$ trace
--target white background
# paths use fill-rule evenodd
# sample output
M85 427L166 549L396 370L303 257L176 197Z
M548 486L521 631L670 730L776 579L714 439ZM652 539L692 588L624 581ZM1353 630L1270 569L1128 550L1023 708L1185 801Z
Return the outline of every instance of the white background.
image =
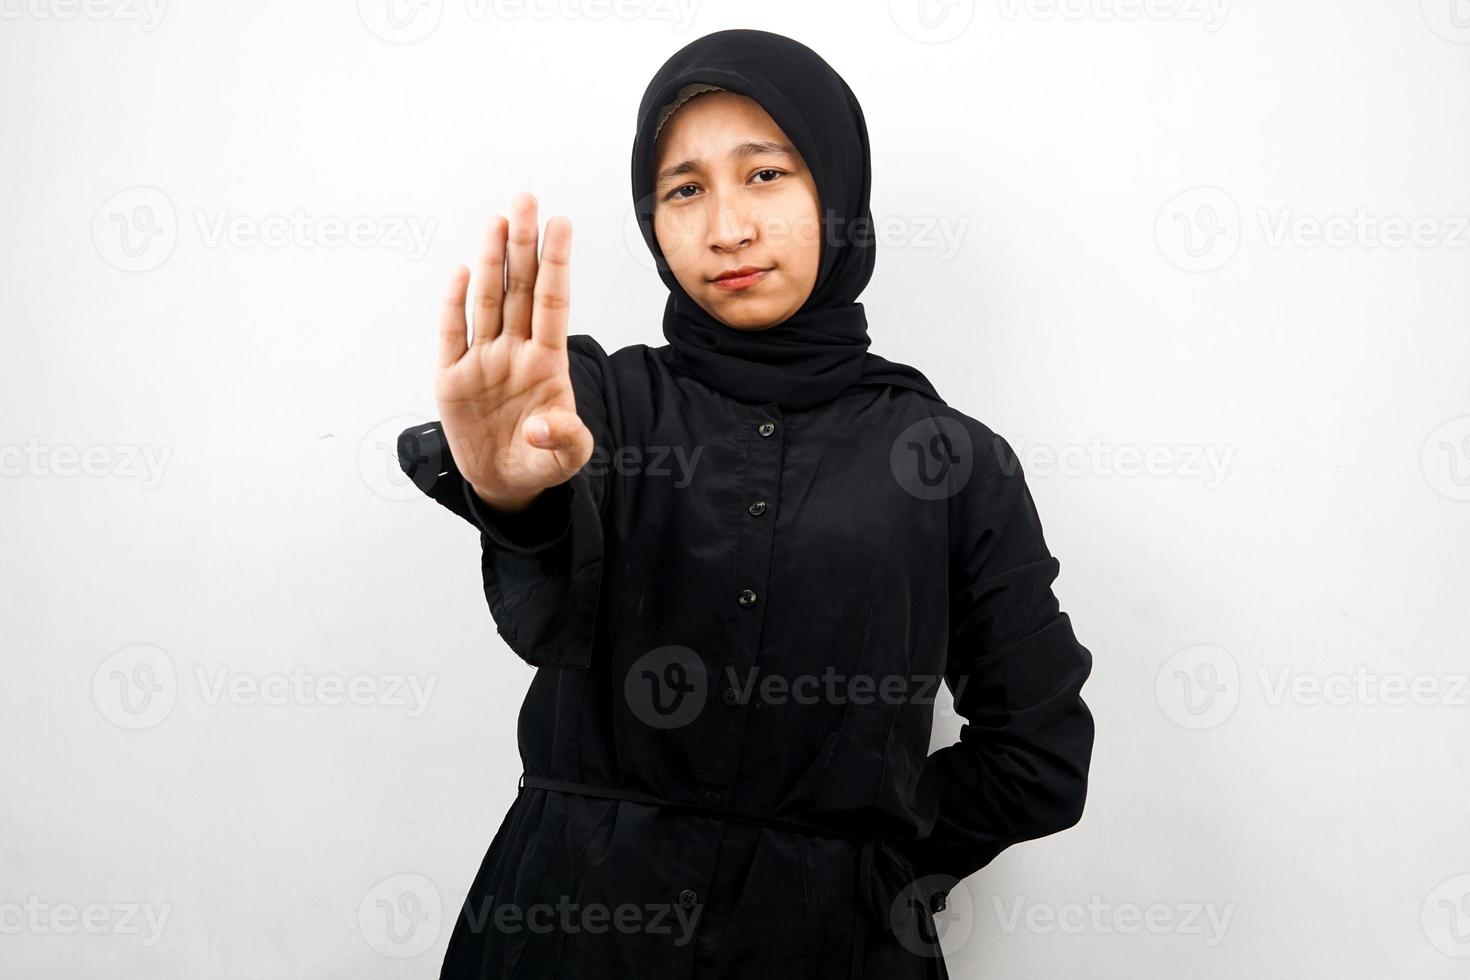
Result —
M664 290L631 223L628 162L638 97L664 58L698 35L733 26L778 30L813 46L847 79L863 104L874 149L873 214L890 229L865 300L875 352L923 368L947 401L1004 434L1020 452L1062 572L1056 588L1096 666L1085 692L1099 727L1084 821L1064 834L1014 847L958 890L969 917L945 925L952 976L1000 978L1462 978L1470 963L1470 689L1465 688L1470 575L1470 228L1470 4L1448 0L1103 0L853 3L532 2L527 7L427 0L395 28L382 1L128 4L0 0L0 324L3 676L0 686L0 974L9 977L436 977L453 916L516 787L515 714L531 672L498 639L483 603L474 530L406 485L391 460L391 438L409 422L436 417L431 388L435 308L454 263L471 263L485 222L523 188L575 225L572 327L605 345L658 344ZM303 227L268 245L249 233L300 213ZM365 239L340 245L321 224L356 218ZM328 704L333 680L360 685L360 703Z

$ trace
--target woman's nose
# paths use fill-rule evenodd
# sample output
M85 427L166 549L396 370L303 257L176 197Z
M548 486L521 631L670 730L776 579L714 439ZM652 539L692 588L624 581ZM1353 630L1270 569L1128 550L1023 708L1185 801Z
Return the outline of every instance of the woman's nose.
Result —
M712 246L729 250L737 249L750 242L755 237L755 223L749 209L727 205L715 205L716 214L710 225Z

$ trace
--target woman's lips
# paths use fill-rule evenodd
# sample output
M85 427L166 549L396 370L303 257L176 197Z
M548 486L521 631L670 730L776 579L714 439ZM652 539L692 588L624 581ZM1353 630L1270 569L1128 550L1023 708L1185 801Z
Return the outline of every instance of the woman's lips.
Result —
M767 269L754 272L746 275L713 280L711 284L720 289L732 291L745 288L759 281L767 275L771 270Z

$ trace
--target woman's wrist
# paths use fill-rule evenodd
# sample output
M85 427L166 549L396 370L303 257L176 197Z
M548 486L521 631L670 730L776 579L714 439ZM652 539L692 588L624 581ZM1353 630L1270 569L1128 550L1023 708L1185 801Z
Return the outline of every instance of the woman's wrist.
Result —
M494 510L509 513L516 513L526 511L540 494L540 490L527 493L505 495L471 484L471 489L479 499Z

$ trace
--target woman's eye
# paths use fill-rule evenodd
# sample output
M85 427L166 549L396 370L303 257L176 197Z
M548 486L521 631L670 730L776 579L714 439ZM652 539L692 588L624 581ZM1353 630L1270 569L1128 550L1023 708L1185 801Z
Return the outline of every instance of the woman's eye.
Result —
M683 194L684 191L698 192L698 186L693 184L686 184L675 188L667 193L663 199L668 200L682 200L687 199L694 194ZM772 180L759 180L758 183L771 183L774 179L784 175L784 172L777 169L768 168L755 172L754 178L763 175L772 175Z

